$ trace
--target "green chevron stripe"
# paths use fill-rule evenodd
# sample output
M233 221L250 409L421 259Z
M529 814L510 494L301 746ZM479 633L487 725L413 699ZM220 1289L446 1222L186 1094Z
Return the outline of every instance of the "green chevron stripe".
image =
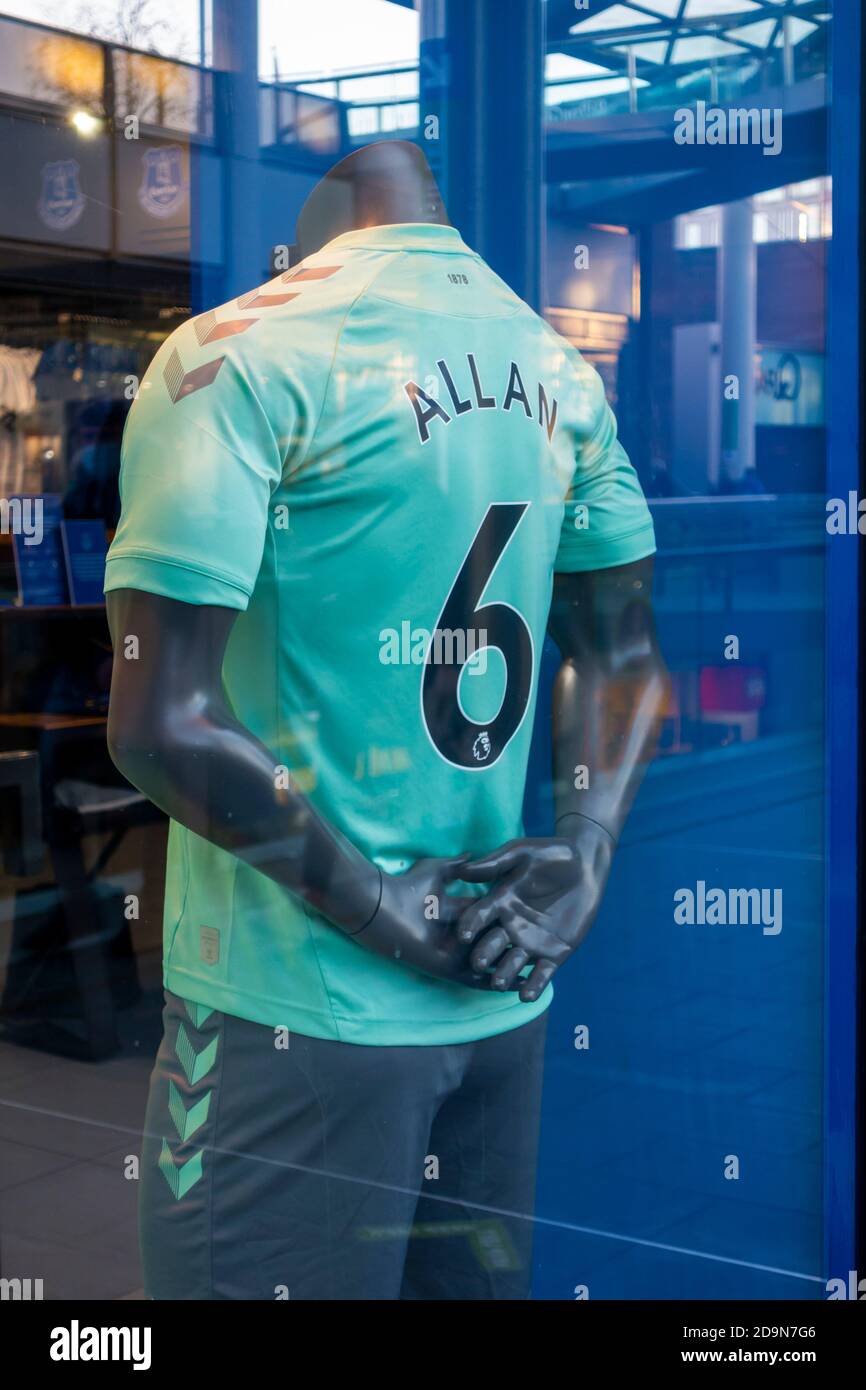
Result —
M212 1040L200 1053L196 1054L183 1022L178 1027L176 1050L178 1059L190 1084L195 1084L208 1074L214 1064L218 1049L219 1037L215 1036Z
M168 1142L163 1138L158 1164L176 1201L182 1199L201 1178L203 1174L202 1161L202 1152L198 1151L183 1164L179 1165L175 1164Z
M188 1000L184 1000L186 1010L193 1024L197 1028L201 1028L211 1014L214 1013L214 1009Z
M169 1083L169 1097L168 1108L181 1140L188 1140L201 1126L207 1118L212 1091L208 1091L202 1098L187 1111L180 1092L173 1081Z

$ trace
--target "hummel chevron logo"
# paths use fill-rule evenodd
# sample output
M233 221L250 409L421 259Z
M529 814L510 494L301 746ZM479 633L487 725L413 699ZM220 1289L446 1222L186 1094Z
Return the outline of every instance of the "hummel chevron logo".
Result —
M225 359L222 355L185 373L179 353L175 347L170 356L163 373L165 383L173 403L212 383L216 377ZM193 320L193 329L200 346L238 335L255 325L259 320L255 318L236 320L218 321L215 311L209 311Z
M221 356L186 372L176 347L172 352L163 372L163 377L172 402L176 403L187 396L213 383L226 358ZM245 319L218 320L215 310L210 310L193 319L193 328L200 347L241 334L260 321L258 317ZM240 310L272 308L285 304L299 296L294 291L269 293L255 289L236 299ZM336 266L300 267L281 274L280 281L314 281L328 278L342 267Z
M168 1108L181 1141L189 1140L207 1119L212 1091L208 1091L201 1100L196 1103L187 1112L180 1092L174 1082L170 1080Z
M184 1004L187 1012L193 1024L197 1029L201 1028L208 1018L214 1012L213 1008L199 1004L189 1000L184 1000Z
M165 383L173 403L212 383L225 360L224 355L185 373L178 353L175 348L170 356L163 373Z
M243 310L251 308L266 308L280 306L298 297L298 292L268 294L253 290L238 298L238 307Z
M179 1024L176 1046L176 1054L189 1083L194 1085L205 1077L215 1062L220 1037L215 1037L200 1053L196 1054L183 1023Z
M158 1164L176 1200L182 1199L201 1178L203 1173L202 1160L202 1152L198 1151L185 1163L176 1165L167 1141L163 1139Z
M320 280L328 278L339 270L341 266L327 266L307 267L301 266L285 272L280 277L283 282Z
M211 310L199 316L193 320L193 327L200 346L244 332L259 321L254 319L218 321L215 311ZM239 307L247 307L241 305L239 300Z

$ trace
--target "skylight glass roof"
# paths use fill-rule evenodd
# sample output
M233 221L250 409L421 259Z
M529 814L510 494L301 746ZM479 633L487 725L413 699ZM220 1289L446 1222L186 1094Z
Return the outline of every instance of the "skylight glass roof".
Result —
M670 18L675 18L679 13L681 0L640 0L643 9L650 10L656 12L660 15Z
M703 18L709 18L748 11L760 10L760 5L754 0L687 0L685 15L686 19Z
M629 5L616 4L577 23L570 27L571 34L581 34L655 23L654 17Z
M813 0L621 0L617 3L594 0L591 9L572 23L565 9L559 39L563 49L549 54L547 80L562 84L553 100L565 103L581 99L571 95L571 78L575 85L603 76L628 76L629 69L661 90L685 89L712 69L713 81L726 75L725 93L738 83L752 83L763 70L765 86L778 86L826 72L827 52L822 36L832 18L832 6ZM788 43L797 53L795 62L782 64L778 54ZM570 64L579 59L587 66L581 69ZM551 32L550 41L555 51L558 39Z
M735 45L711 35L701 35L677 39L674 45L671 62L676 64L732 55L738 52Z
M615 51L626 53L633 52L638 59L655 64L661 64L667 61L670 44L667 39L629 44L618 44L612 46Z
M765 47L769 45L777 31L778 25L776 19L770 18L761 20L727 31L729 39L741 39L748 44L759 47Z
M570 79L574 80L591 77L610 75L612 69L599 64L556 51L547 53L545 63L545 79L550 82L554 82L564 79Z
M790 41L794 44L798 43L809 34L815 31L819 26L797 17L791 16L788 21ZM784 38L780 31L774 41L777 46L783 44Z

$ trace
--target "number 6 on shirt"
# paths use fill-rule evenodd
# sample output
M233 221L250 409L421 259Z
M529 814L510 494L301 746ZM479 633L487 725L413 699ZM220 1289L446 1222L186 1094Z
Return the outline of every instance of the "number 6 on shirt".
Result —
M479 605L487 585L531 503L492 503L488 508L443 606L427 653L422 680L422 715L429 737L442 758L456 766L474 770L489 768L497 761L522 722L531 695L534 658L532 635L525 619L517 609L502 601ZM485 647L497 647L504 658L506 677L504 697L496 716L486 724L468 718L460 702L460 678L468 660ZM454 633L465 637L454 649ZM442 661L443 650L453 657Z

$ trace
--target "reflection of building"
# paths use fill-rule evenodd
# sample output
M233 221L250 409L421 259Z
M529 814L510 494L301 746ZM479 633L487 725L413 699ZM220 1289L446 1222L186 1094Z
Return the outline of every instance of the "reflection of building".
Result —
M621 223L635 278L632 311L624 294L599 298L599 284L609 280L604 256L584 275L564 255L548 266L548 288L558 309L591 292L594 309L631 314L626 349L620 354L615 392L627 445L644 478L666 495L726 491L809 492L823 487L825 438L813 387L808 411L768 411L764 392L756 398L756 365L772 352L806 355L812 381L824 349L824 249L830 228L826 151L826 89L829 7L810 3L784 7L766 0L612 3L601 3L582 16L562 4L548 6L547 171L552 226L547 249L567 227L566 244L585 242L601 224ZM735 400L726 399L723 384L735 376Z
M226 271L232 218L226 223L235 122L228 88L234 76L0 16L0 122L7 182L16 192L0 204L0 279L4 292L0 331L4 424L0 457L0 491L71 491L81 501L81 471L113 447L115 409L128 409L137 383L160 340L210 291L217 299ZM320 171L334 159L345 143L345 121L337 104L290 88L257 88L263 161L273 156L265 220L269 246L289 242L297 208ZM268 273L269 251L250 246L248 284ZM4 563L4 578L11 587L11 567Z
M755 413L747 382L739 411L722 411L705 455L678 467L677 451L695 432L677 421L690 404L674 398L672 366L680 327L717 322L715 281L722 222L718 196L752 200L758 256L755 342L702 344L709 374L719 366L717 349L741 365L754 349L822 354L821 256L830 225L823 145L828 14L813 0L798 5L796 16L768 0L719 6L707 3L594 4L590 15L552 0L546 7L544 111L547 212L544 300L553 323L593 359L624 414L623 431L643 477L668 469L667 490L716 490L729 450L720 436ZM1 272L14 291L0 339L25 348L47 337L129 350L124 372L134 376L178 313L216 301L266 274L276 248L287 248L297 207L319 173L347 150L374 137L424 138L426 112L436 110L444 127L429 147L455 209L465 208L461 179L473 176L469 151L461 151L460 109L477 94L460 88L464 69L448 62L433 18L422 15L420 62L335 74L291 73L263 83L248 67L257 54L255 9L216 5L213 70L4 18L0 19L0 117L18 196L0 207ZM783 113L785 137L780 152L767 159L760 148L675 143L675 112L696 106L729 110L753 102ZM758 420L757 472L771 490L804 490L820 480L823 424L814 413L787 421L783 452L761 399ZM40 437L51 438L54 481L65 464L64 426L55 403ZM476 226L479 247L491 262L517 228ZM749 304L724 331L743 335ZM101 374L79 394L110 393ZM40 303L15 304L38 281ZM782 278L794 292L779 296L772 287ZM59 314L69 314L65 336L56 331Z
M158 342L189 309L190 137L207 126L209 103L202 100L201 76L194 68L0 17L0 119L9 183L16 193L0 205L0 277L4 290L0 343L33 361L27 408L15 410L14 432L20 442L20 467L2 479L2 488L66 494L69 516L94 515L114 524L120 433L135 387ZM13 588L8 538L3 537L3 582L7 593Z

